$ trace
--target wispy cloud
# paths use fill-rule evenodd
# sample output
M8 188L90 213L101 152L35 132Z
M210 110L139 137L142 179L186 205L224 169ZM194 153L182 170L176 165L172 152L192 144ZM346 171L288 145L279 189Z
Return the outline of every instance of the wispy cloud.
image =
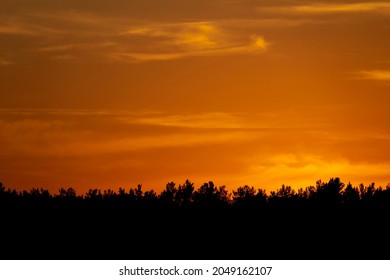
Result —
M263 53L266 49L260 46L264 45L257 42L252 42L254 43L243 46L208 49L199 50L193 51L179 51L175 52L153 53L147 53L125 52L114 52L109 54L108 56L111 60L115 61L124 62L138 62L170 60L180 59L182 58L198 56L222 56L242 54L256 54ZM261 39L260 40L265 42L265 40ZM270 43L266 43L267 46Z
M227 128L238 129L242 128L248 124L243 120L237 116L233 114L221 113L216 112L212 113L193 114L181 115L159 115L143 117L137 118L135 121L139 123L153 125L167 126L176 127L199 128Z
M198 115L177 115L144 113L118 112L107 110L98 111L90 110L17 110L0 110L0 135L2 135L1 143L4 148L0 155L14 154L35 156L40 154L48 156L55 155L70 156L95 155L155 149L159 148L200 146L214 144L241 141L245 141L245 133L239 129L243 123L239 118L229 114L219 113L210 113ZM100 124L95 127L91 126L89 121L91 117ZM238 128L235 130L212 130L208 128ZM191 128L183 132L182 128ZM133 128L138 128L135 134ZM164 127L172 127L168 130ZM155 127L151 133L151 127Z
M64 32L59 29L54 28L50 25L46 25L41 23L38 23L36 19L29 17L19 17L13 16L15 17L6 17L0 20L0 35L11 35L36 37L42 36L46 36L50 34L59 34Z
M390 81L390 70L370 70L368 71L361 71L357 72L358 78L363 79L373 80L382 81Z
M59 45L47 46L37 49L43 52L53 52L66 51L75 48L75 45L73 44L67 44L63 45Z
M31 20L38 19L44 19L44 21L52 24L60 28L68 29L70 27L77 27L81 28L77 30L73 30L73 32L82 32L86 29L93 30L106 31L111 30L113 33L117 27L129 21L121 17L115 17L104 15L97 13L88 12L72 11L57 11L54 13L42 12L33 14Z
M83 60L107 62L139 62L161 60L172 60L196 56L209 56L247 54L258 54L268 50L270 43L258 31L258 27L271 22L239 20L234 23L222 20L178 22L177 21L167 22L136 21L122 17L117 18L103 15L72 11L74 12L40 13L24 16L3 19L0 25L0 36L12 34L26 37L29 43L20 46L20 49L34 51L40 56L49 60ZM19 48L15 48L10 52L15 52Z
M180 114L173 114L161 112L135 112L115 110L88 110L0 109L0 144L5 148L1 150L0 155L41 156L71 156L100 155L180 147L202 147L206 145L233 144L242 144L257 140L268 135L278 135L286 129L282 127L294 127L294 131L300 131L300 126L278 123L274 117L267 115L249 115L241 113L212 112Z
M379 11L383 9L390 9L390 3L386 2L363 2L359 3L343 4L344 3L336 4L320 4L306 5L292 7L294 11L305 13L337 13L356 12Z
M112 58L123 59L127 58L136 61L165 60L177 59L186 57L197 56L231 55L245 53L260 53L266 51L270 43L265 40L262 36L247 34L247 39L243 38L220 22L184 22L178 23L155 25L138 26L130 28L120 33L120 35L135 38L140 37L149 40L148 52L141 52L138 50L130 50L110 53Z
M37 32L31 29L29 29L22 25L12 24L4 24L0 25L0 34L11 35L25 35L32 36L37 35Z
M293 14L323 14L346 13L373 12L382 12L386 10L390 9L390 3L386 2L361 2L357 3L336 3L332 4L326 3L318 3L305 5L275 6L259 7L257 11L270 13Z
M13 63L15 62L7 59L4 59L0 58L0 67L1 65L4 66L15 64Z

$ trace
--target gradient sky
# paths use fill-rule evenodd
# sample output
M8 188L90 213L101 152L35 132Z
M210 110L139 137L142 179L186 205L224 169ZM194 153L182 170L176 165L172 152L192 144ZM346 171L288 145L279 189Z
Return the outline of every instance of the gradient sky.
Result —
M286 184L296 188L314 185L316 180L339 176L344 183L387 185L390 181L390 1L341 1L223 0L113 0L109 1L75 0L0 0L0 180L8 187L20 189L43 187L55 192L61 187L75 187L80 194L91 188L129 188L141 183L146 189L153 188L159 192L170 180L179 184L189 179L198 186L210 180L233 189L246 184L270 190Z

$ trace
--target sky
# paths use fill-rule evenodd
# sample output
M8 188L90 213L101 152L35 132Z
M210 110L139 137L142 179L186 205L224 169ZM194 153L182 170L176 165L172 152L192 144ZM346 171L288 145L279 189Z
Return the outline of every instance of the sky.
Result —
M109 1L75 0L0 0L0 181L7 187L19 189L44 188L56 193L60 187L74 187L80 194L91 188L131 189L141 183L145 189L160 191L171 181L179 185L189 178L197 187L208 181L234 189L245 184L272 191L284 184L296 189L338 177L345 183L385 186L390 182L390 1L380 1L234 0L113 0Z

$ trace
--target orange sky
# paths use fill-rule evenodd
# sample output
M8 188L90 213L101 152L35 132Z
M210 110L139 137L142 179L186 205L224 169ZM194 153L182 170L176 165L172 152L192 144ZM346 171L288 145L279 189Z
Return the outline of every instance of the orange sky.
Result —
M187 0L100 1L84 0L0 0L0 181L8 187L20 189L43 187L55 192L61 187L75 187L80 194L91 188L131 188L142 182L145 189L153 188L159 192L170 180L179 184L189 179L199 186L204 182L210 181L233 188L246 184L271 190L286 184L296 188L314 185L316 180L339 176L342 181L386 186L390 181L390 22L390 1L326 1L322 2L277 0Z

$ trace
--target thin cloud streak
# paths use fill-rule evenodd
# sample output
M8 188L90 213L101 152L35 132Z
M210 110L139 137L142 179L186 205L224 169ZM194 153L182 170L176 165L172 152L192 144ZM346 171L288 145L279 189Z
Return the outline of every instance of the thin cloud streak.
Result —
M160 111L146 110L134 111L115 109L48 109L38 108L32 109L4 108L0 108L0 120L24 119L59 120L67 119L71 117L82 119L86 117L103 118L110 121L126 124L135 124L166 127L199 128L204 129L215 128L238 129L292 129L294 130L299 129L328 128L324 122L320 119L312 117L310 120L301 120L298 122L294 121L302 117L296 112L263 113L249 114L237 112L205 112L182 114L177 114Z
M174 22L157 23L147 22L140 23L124 18L117 18L80 12L68 12L66 13L49 14L45 13L7 19L0 28L0 35L14 35L30 37L31 43L19 47L26 51L34 51L50 60L62 60L106 62L137 62L181 59L186 57L223 55L254 54L262 53L268 50L271 43L258 33L255 22L243 20L240 24L234 24L228 21L208 21ZM265 25L264 21L259 21L258 26ZM43 37L37 43L35 37ZM245 29L246 24L250 26L250 31ZM267 25L272 24L268 20ZM9 50L13 52L18 50Z
M152 115L143 113L135 114L119 113L104 111L88 114L87 111L43 110L30 111L22 109L19 115L17 110L0 110L0 132L3 136L1 140L4 149L0 152L2 156L12 155L35 156L60 156L64 157L75 156L92 156L121 153L135 151L150 150L162 148L187 147L226 143L245 142L248 134L238 129L233 131L229 130L219 131L211 130L208 128L239 128L238 124L233 126L235 118L226 114L217 113L205 114L199 117L195 115L179 116L168 116L157 118ZM175 129L151 133L133 133L133 128L142 127L144 131L149 126L169 126ZM91 127L89 120L92 117L101 124L96 127ZM111 133L107 133L111 126L128 132L117 133L114 129ZM192 129L182 131L183 127Z
M17 25L16 25L12 24L14 25L4 25L0 26L0 35L20 35L35 36L39 34L39 32L23 27L25 26Z
M132 52L112 53L107 56L114 61L121 62L136 62L159 61L180 59L188 57L205 56L224 56L228 55L249 54L260 54L264 52L270 43L267 42L263 39L258 39L253 43L246 46L230 47L215 49L202 50L194 51L187 51L171 53L134 53Z
M137 123L173 127L200 128L210 128L215 129L219 128L234 129L239 129L244 127L248 125L243 119L237 117L232 114L222 113L202 113L204 114L191 115L193 114L185 115L167 115L161 116L142 118L142 117L136 120Z
M65 45L56 45L44 47L38 49L39 51L46 52L58 52L70 50L75 48L75 45L73 44L67 44Z
M33 37L39 37L52 35L57 34L62 34L65 32L59 28L54 28L52 24L46 25L42 23L37 23L35 17L31 17L13 16L15 17L10 17L0 20L0 35L11 35Z
M260 53L266 51L270 44L261 36L249 36L250 38L245 41L226 28L223 24L214 22L185 22L183 23L138 26L128 29L119 34L123 36L137 37L141 36L151 39L149 48L151 51L147 53L146 52L132 51L114 52L109 55L112 59L120 60L126 58L136 62L159 60L170 60L196 56L205 56L230 55L248 53ZM161 52L162 47L169 50Z
M361 79L373 80L382 81L390 81L390 70L370 70L368 71L361 71L357 72L358 78Z
M14 64L14 61L4 59L0 58L0 66L6 66Z
M357 12L380 11L383 9L390 9L390 3L382 2L361 2L363 3L341 4L319 4L299 6L292 7L294 11L305 13L342 13Z
M195 114L175 114L144 112L134 113L134 112L107 110L51 110L1 109L0 114L0 132L3 136L1 140L3 148L1 155L25 155L36 156L40 155L55 156L75 156L107 154L164 148L185 147L191 147L229 143L243 143L250 142L263 137L264 133L271 134L284 129L271 118L264 116L249 116L245 114L214 112ZM100 126L91 126L91 118ZM142 132L133 133L134 128ZM290 125L285 125L292 129Z
M326 14L349 13L377 12L383 12L390 9L390 3L386 2L362 2L358 3L353 3L349 4L343 3L330 4L324 3L290 6L278 6L258 7L257 11L261 13L280 14L287 14L285 15L294 14Z

